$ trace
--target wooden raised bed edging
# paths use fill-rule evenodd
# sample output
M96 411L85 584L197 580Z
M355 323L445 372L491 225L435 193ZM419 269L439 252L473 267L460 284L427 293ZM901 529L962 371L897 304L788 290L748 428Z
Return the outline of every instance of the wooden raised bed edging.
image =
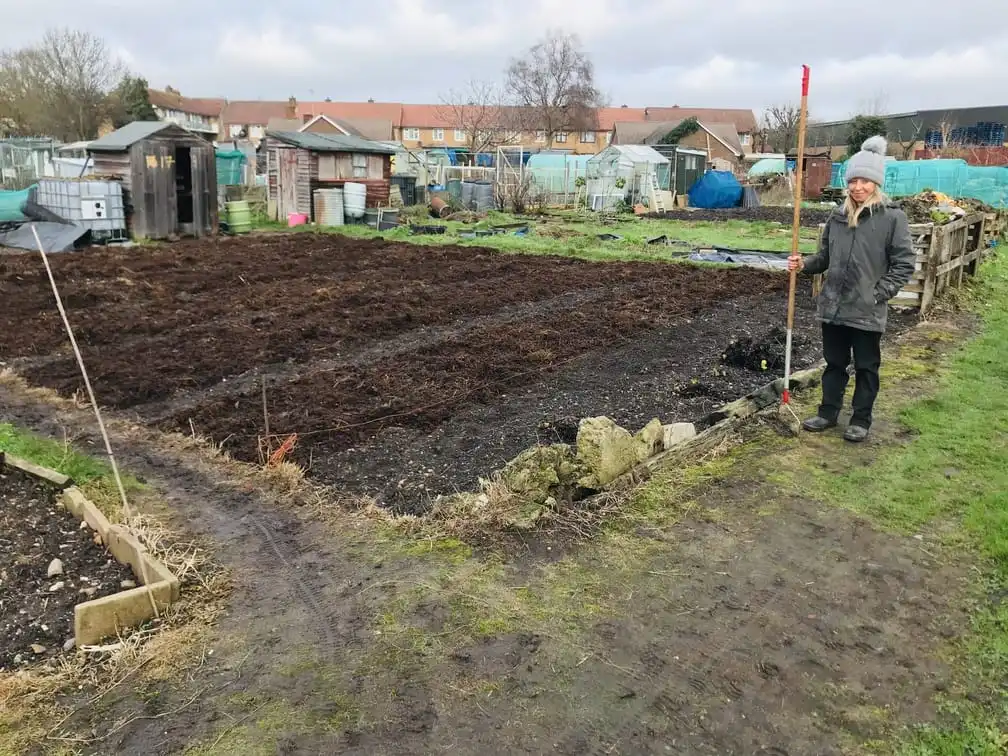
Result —
M60 504L97 533L102 543L120 563L130 567L138 582L138 586L112 595L76 604L74 610L74 634L77 648L96 644L105 638L115 636L124 629L134 627L158 616L180 597L180 584L178 578L150 553L126 527L110 523L103 513L83 495L67 476L0 452L0 466L7 466L41 479L61 490Z
M919 309L924 316L930 309L934 300L950 286L961 287L964 272L974 276L984 253L986 215L982 213L972 213L952 222L938 226L932 223L909 225L916 257L915 271L909 283L900 290L892 301L892 305ZM822 288L825 274L818 274L813 277L813 295L817 297ZM820 239L825 225L820 223Z
M695 436L653 456L617 478L606 487L607 492L626 491L650 479L656 472L697 459L717 448L727 437L745 421L759 412L779 404L784 380L779 378L724 406L709 414L700 424L709 426ZM821 362L813 367L794 373L790 380L790 390L801 390L819 383L825 364Z

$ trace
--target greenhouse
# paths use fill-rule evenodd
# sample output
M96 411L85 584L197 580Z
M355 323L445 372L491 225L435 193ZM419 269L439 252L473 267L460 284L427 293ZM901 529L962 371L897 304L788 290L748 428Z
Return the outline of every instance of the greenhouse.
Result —
M620 202L650 204L652 181L656 181L658 190L670 190L671 161L648 145L612 145L588 160L586 188L589 206L593 209L614 209Z
M537 194L546 194L548 205L566 205L573 204L578 193L578 188L583 185L587 174L587 166L590 156L558 153L538 153L530 156L523 168L530 179Z

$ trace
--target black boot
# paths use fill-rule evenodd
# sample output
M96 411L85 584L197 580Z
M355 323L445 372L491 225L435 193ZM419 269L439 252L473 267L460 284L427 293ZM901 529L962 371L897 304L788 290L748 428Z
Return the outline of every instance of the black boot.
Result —
M827 419L820 416L814 416L803 421L802 426L803 429L809 432L822 432L837 425L836 421Z
M847 441L854 443L859 443L865 441L870 431L865 426L850 424L843 434L843 438Z

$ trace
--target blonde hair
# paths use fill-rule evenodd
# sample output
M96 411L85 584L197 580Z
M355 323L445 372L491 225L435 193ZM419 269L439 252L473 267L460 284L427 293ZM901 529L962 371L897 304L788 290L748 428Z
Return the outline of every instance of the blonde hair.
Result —
M859 205L853 200L848 192L844 202L844 209L850 229L856 228L859 222L861 213L866 209L871 213L876 207L881 205L885 202L887 197L876 184L875 191L862 203Z

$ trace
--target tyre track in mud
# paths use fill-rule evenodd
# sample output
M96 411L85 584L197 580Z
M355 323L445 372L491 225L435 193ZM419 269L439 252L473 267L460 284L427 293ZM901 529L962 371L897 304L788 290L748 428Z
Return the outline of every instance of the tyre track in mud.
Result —
M160 491L187 530L213 541L215 558L235 572L237 589L255 597L254 606L243 607L258 614L281 617L292 599L304 606L310 638L303 640L317 649L323 661L333 658L339 649L362 639L362 623L367 615L360 596L341 588L371 579L366 570L342 554L321 523L306 520L268 495L236 480L213 480L211 471L197 469L184 452L160 447L153 432L143 432L141 442L123 435L117 418L106 418L118 463ZM59 439L67 432L80 448L100 448L101 442L89 409L66 411L24 395L16 388L0 384L0 421L10 422L44 436ZM299 623L286 629L285 641L295 644ZM241 632L244 621L237 605L232 613L233 622ZM326 565L324 570L311 569L316 562Z

